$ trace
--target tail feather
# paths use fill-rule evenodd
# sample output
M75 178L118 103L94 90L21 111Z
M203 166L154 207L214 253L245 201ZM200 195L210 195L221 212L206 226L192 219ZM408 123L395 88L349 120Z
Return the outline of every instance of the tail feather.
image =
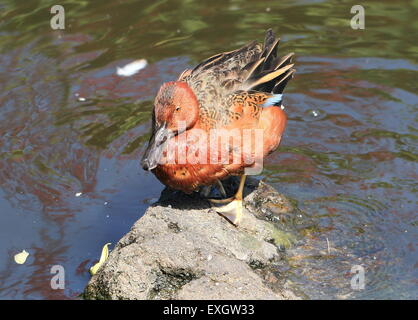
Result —
M265 60L265 57L262 57L262 58L249 63L242 69L241 73L244 80L245 81L252 77L255 73L259 73L259 71L257 71L262 65Z
M272 91L275 94L282 94L289 80L293 78L293 76L296 71L296 69L291 69L287 71L283 76L275 85Z
M254 90L268 92L272 92L272 90L277 82L281 80L283 75L294 66L291 64L283 67L277 70L270 71L266 71L260 74L258 78L254 79L254 81L250 83L248 87L245 89L250 90Z
M232 51L220 53L208 58L196 66L192 71L192 73L199 72L210 69L214 66L219 66L225 63L224 67L228 65L228 61L241 54L247 52L256 52L259 45L256 41L252 41L240 48Z
M263 70L267 70L272 68L273 66L272 65L274 61L277 57L277 48L280 41L280 39L276 39L274 34L272 30L270 29L268 30L267 30L265 39L264 44L264 48L261 57L265 57L265 62L263 68Z
M247 68L252 71L247 74L243 90L255 90L270 93L282 93L289 80L291 79L295 71L293 68L292 60L294 53L290 53L281 58L277 57L277 48L280 39L276 39L272 30L270 28L266 34L263 50L257 63L250 66L253 68Z
M278 62L276 63L274 68L275 70L280 68L286 65L288 65L292 63L292 59L294 55L294 53L292 52L281 58L278 58Z

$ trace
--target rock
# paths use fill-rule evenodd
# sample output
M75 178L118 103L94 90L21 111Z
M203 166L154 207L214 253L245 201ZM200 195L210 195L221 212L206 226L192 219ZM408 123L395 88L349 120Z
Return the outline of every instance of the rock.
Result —
M113 249L108 259L96 275L92 277L83 295L87 299L296 299L296 295L292 291L277 286L278 279L275 275L275 265L281 262L281 251L293 241L291 235L277 229L274 224L263 219L291 212L292 208L289 202L272 188L262 182L251 181L247 183L244 215L241 225L237 228L215 212L207 201L201 198L198 194L188 195L176 191L164 190L159 201L150 207Z

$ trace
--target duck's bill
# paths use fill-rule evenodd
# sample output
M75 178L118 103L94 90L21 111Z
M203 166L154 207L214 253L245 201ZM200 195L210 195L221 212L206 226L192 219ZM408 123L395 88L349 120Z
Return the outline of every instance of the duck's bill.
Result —
M174 136L174 134L172 130L166 128L166 124L164 123L158 127L156 127L151 137L147 148L145 152L141 161L141 165L144 170L150 171L157 167L163 153L166 143L170 138Z

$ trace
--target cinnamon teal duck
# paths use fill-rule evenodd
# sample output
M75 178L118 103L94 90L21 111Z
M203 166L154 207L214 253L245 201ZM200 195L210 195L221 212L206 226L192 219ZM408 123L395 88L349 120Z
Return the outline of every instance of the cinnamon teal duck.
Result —
M282 95L284 88L295 72L292 62L293 53L278 58L277 49L279 41L271 30L267 30L264 45L254 41L236 50L217 54L205 60L192 69L185 70L176 81L163 83L155 99L152 117L152 131L148 146L140 163L145 170L152 171L159 180L168 187L190 193L204 186L221 185L220 181L231 175L241 175L240 184L234 197L225 199L209 199L213 203L227 203L222 207L216 207L216 211L221 214L234 224L238 225L242 216L242 202L246 173L246 169L254 167L257 160L261 160L279 146L286 124L287 119L282 104ZM244 144L248 139L243 137L238 144L232 141L234 137L244 136L244 130L262 131L262 136L257 140L254 135L250 135L249 147L244 148ZM227 139L219 141L221 135L230 135ZM255 154L257 147L261 147L261 153Z

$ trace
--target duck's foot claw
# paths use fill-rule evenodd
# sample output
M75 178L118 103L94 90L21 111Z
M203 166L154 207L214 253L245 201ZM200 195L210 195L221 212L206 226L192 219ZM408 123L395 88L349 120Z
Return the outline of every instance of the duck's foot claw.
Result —
M224 206L218 207L214 207L214 210L218 213L224 217L229 221L236 226L240 223L242 217L243 205L242 200L237 200L239 199L232 198L232 202L231 199L215 200L218 201L224 201L222 202L214 202L217 203L223 203L228 202L224 200L229 200L229 202L231 202ZM214 198L209 201L213 202Z
M243 192L245 181L246 176L242 175L240 180L240 184L237 192L234 197L225 199L208 199L211 203L220 204L228 203L227 205L220 207L213 207L217 212L228 220L236 226L240 223L242 217L243 209Z

